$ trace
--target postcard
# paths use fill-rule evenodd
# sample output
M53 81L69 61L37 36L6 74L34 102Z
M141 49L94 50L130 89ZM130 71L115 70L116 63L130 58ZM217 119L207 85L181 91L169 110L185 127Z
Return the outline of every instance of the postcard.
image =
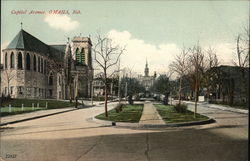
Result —
M220 1L124 0L82 1L76 0L39 1L33 0L2 0L1 5L1 42L0 77L0 161L167 161L248 161L249 77L249 5L250 1Z

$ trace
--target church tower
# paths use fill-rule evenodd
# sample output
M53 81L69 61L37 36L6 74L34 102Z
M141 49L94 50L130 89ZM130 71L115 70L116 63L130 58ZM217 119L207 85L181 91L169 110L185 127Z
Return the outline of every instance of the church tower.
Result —
M146 59L145 71L144 72L146 77L150 76L149 75L149 72L148 63Z
M73 38L72 43L72 55L74 60L76 60L78 66L79 65L85 65L92 69L92 64L91 51L92 45L91 41L89 37L85 37L77 36Z

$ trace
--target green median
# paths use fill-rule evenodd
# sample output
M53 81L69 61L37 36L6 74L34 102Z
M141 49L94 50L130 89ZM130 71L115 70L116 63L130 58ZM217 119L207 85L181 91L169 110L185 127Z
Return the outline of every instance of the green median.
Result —
M194 113L188 110L186 110L183 112L177 112L174 106L168 105L164 105L156 104L155 106L158 112L162 118L166 123L178 123L183 122L200 121L209 119L208 117L203 115L197 114L196 113L196 118L194 118Z
M118 110L114 109L108 111L108 117L105 116L105 113L99 114L101 115L96 116L97 119L105 120L119 122L126 122L135 123L139 122L140 118L142 114L143 106L142 104L135 104L133 105L122 105L122 111L118 112Z

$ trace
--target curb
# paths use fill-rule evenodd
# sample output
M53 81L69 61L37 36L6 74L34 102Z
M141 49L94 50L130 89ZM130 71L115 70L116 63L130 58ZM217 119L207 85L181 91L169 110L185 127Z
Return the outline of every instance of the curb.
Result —
M206 104L198 102L198 106L199 105L203 106L207 108L218 109L223 111L227 111L232 112L243 114L247 114L250 112L247 110L243 109L239 109L231 107L226 107L222 105L221 104L221 108L220 105L214 104L204 103ZM184 100L184 103L194 105L194 102L185 102Z
M209 119L201 121L186 122L178 123L166 123L165 125L161 125L145 124L139 125L139 127L146 128L153 128L168 127L177 127L190 126L199 125L203 125L212 123L217 122L212 118Z
M131 128L143 129L148 128L156 128L173 127L181 127L186 126L203 125L213 123L214 123L217 121L212 118L209 118L209 119L201 121L186 122L178 123L167 123L163 125L149 124L130 123L120 122L116 122L116 125L114 127ZM92 121L99 124L111 125L112 126L114 121L101 120L94 117L93 117L86 120L91 121Z
M72 109L64 111L52 113L38 116L27 118L19 120L12 121L4 123L1 123L0 126L4 126L9 124L13 124L26 121L37 119L50 116L58 114L60 114L68 112L78 110L82 108L77 108L79 109Z

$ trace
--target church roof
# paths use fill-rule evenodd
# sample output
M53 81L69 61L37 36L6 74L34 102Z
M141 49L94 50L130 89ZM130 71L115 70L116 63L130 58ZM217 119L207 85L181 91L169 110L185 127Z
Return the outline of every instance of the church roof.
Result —
M37 52L43 55L49 56L50 57L58 61L63 61L65 49L66 46L67 45L48 45L44 43L40 40L35 37L22 29L19 32L10 43L7 47L6 49L21 49L23 50Z
M49 53L49 49L48 45L47 45L27 32L22 29L21 29L17 35L15 37L10 43L7 48L8 49L21 49L25 50L38 52L41 53L45 53L45 54Z
M66 48L66 45L48 45L50 46L57 49L58 50L62 52L65 52Z

